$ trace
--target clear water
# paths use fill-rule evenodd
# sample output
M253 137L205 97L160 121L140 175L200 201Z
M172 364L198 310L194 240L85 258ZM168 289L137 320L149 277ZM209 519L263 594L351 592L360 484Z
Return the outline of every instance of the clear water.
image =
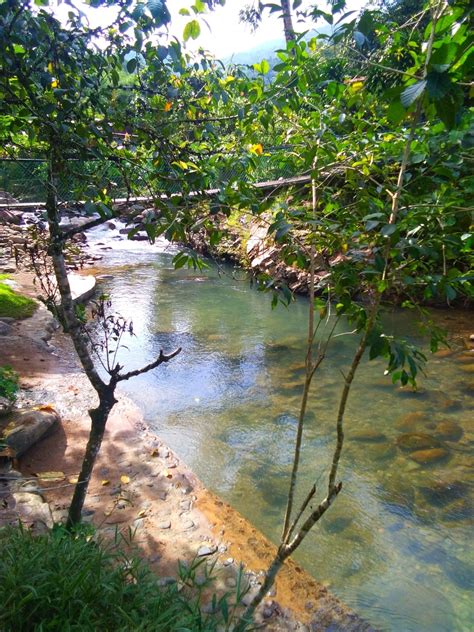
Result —
M275 542L279 537L302 382L307 304L302 298L288 309L271 309L269 297L253 290L240 274L220 276L215 266L205 272L172 269L172 253L159 245L151 248L138 243L117 242L117 249L105 252L105 272L113 276L101 281L102 288L112 296L115 309L133 320L137 337L129 341L122 357L131 369L146 363L160 352L182 347L182 353L172 362L126 384L123 389L140 405L147 421L213 491L217 492ZM432 358L418 394L392 387L381 362L363 362L349 401L345 445L340 474L344 491L295 556L308 571L379 629L405 632L474 630L473 594L474 584L474 555L470 542L474 492L472 462L474 439L472 410L473 360L456 355ZM328 461L334 444L335 407L341 387L341 373L347 366L356 342L351 335L337 337L326 362L315 377L305 438L300 483L305 490L316 480L323 492ZM453 421L462 436L442 443L449 457L429 466L418 464L396 446L397 438L404 432L436 433L436 425L443 421ZM418 331L407 316L387 315L393 329L416 341ZM375 432L384 436L363 436Z

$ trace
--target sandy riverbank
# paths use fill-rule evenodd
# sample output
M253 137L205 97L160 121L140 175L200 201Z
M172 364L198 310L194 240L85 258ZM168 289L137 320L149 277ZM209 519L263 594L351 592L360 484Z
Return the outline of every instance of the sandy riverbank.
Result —
M126 532L129 528L135 531L134 543L162 577L175 576L178 560L190 560L199 555L216 563L214 590L232 591L240 563L244 564L250 597L275 551L275 547L242 516L204 487L184 463L146 427L139 409L122 395L109 420L104 442L92 479L86 504L85 519L93 522L104 535L114 535L117 528ZM32 318L13 324L13 334L4 340L0 350L0 364L11 364L21 375L21 405L52 404L61 415L61 423L54 433L37 444L20 460L19 467L24 475L33 477L39 472L52 471L62 473L59 481L41 482L42 491L57 521L63 518L72 492L74 477L78 474L89 427L87 411L94 402L94 393L79 369L69 339L59 332L48 345L40 340L48 316L40 311ZM290 562L281 573L274 590L261 607L258 618L268 630L366 630L371 629L295 563ZM34 293L31 277L23 274L16 277L21 290L30 294Z

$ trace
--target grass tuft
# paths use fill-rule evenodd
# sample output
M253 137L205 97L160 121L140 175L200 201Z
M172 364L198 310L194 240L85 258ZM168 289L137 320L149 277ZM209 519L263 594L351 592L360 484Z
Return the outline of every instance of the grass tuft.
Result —
M37 303L32 299L22 295L14 290L7 284L0 282L0 317L11 317L17 319L22 319L32 316L37 307Z
M7 632L51 631L56 632L88 631L115 632L135 631L146 632L213 632L219 629L228 629L228 617L221 614L228 608L220 608L216 615L203 614L199 600L192 599L182 590L183 582L161 586L156 577L142 561L96 542L89 532L82 530L70 535L63 527L56 526L50 533L34 536L26 529L7 527L0 530L0 583L1 589L0 630Z

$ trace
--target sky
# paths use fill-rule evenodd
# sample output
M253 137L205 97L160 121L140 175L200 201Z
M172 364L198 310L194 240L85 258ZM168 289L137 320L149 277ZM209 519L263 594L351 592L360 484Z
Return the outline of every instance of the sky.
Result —
M236 53L254 48L264 43L278 39L283 40L283 29L282 20L275 15L266 15L257 31L253 32L249 25L239 23L239 12L242 7L252 0L227 0L223 7L219 6L203 15L196 16L201 26L201 34L197 40L190 40L186 43L186 47L192 50L201 47L209 51L219 58L229 57ZM179 9L188 8L193 4L193 0L168 0L167 5L172 17L169 34L182 40L183 30L186 24L192 17L179 15ZM111 17L113 13L107 9L92 9L86 6L80 0L73 3L84 11L89 18L92 26L106 26L112 21ZM66 21L68 12L72 8L60 0L56 0L58 6L52 10L59 19ZM299 23L294 15L294 26L297 31L304 31L315 27L314 23ZM358 9L362 4L362 0L346 0L348 10ZM316 0L304 0L301 8L316 4ZM322 3L318 2L318 8L325 8Z

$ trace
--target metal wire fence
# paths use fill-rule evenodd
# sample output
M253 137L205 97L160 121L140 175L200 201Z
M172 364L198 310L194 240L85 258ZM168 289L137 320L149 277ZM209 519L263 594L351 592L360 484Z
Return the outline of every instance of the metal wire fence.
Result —
M151 164L139 167L127 162L120 162L72 159L67 161L66 167L57 184L58 197L63 202L68 202L93 198L98 190L105 189L113 199L126 197L131 188L133 195L147 197L151 195L150 181L153 179L156 192L156 180L158 175L159 191L168 194L180 192L181 188L179 168L164 161L157 167ZM47 163L44 158L0 158L0 198L21 202L44 203L46 198ZM206 189L220 188L225 183L240 179L249 182L271 181L294 176L296 167L289 163L286 148L275 148L256 158L254 167L250 172L245 165L245 161L236 156L222 161L222 166L217 165L213 175L206 179Z

